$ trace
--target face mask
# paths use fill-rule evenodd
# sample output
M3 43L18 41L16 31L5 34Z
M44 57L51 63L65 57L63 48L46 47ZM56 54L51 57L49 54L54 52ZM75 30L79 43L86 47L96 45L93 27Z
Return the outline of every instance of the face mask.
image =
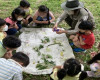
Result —
M3 31L8 31L8 26L6 25L3 29Z
M69 15L73 15L74 13L74 11L67 11L67 12Z
M25 12L29 12L29 9L24 9Z
M20 21L24 19L23 18L19 18L16 20Z
M79 34L85 34L85 32L80 32L79 30Z

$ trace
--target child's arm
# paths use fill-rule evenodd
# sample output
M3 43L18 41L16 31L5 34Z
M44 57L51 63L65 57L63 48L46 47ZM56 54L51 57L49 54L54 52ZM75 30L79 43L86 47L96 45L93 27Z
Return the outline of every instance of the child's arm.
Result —
M73 42L79 41L78 40L79 34L76 34L73 40Z
M34 15L33 18L33 22L40 24L48 24L50 22L48 21L39 21L37 20L38 14L38 10L37 10Z
M50 22L48 21L39 21L37 20L37 16L35 14L33 17L33 22L40 24L48 24Z
M52 22L55 20L54 14L53 16L52 12L49 13L52 19L49 21Z
M32 17L33 10L30 8L29 9L29 13L26 18L27 21L30 17Z
M12 56L12 51L9 51L5 53L3 57L3 58L10 59Z
M85 44L81 36L79 36L79 41L80 45L85 45Z
M52 69L58 68L56 69L61 69L63 67L61 66L56 66Z
M7 33L6 32L2 32L4 33L4 37L8 36L7 35Z
M18 29L18 27L16 23L12 26L16 29Z

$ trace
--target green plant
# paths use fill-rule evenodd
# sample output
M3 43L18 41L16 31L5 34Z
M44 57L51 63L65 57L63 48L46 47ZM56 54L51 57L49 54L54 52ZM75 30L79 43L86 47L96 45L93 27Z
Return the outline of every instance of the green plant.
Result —
M48 54L47 55L43 54L42 53L42 58L41 59L45 62L41 63L38 63L36 66L37 69L38 67L38 70L46 69L51 68L56 65L55 64L53 61L49 61L48 59L52 59L52 56Z
M50 40L48 37L44 37L44 39L41 39L41 42L45 44L51 41Z
M44 46L43 45L39 45L39 47L32 48L38 53L38 56L42 55L41 54L40 49L44 48Z

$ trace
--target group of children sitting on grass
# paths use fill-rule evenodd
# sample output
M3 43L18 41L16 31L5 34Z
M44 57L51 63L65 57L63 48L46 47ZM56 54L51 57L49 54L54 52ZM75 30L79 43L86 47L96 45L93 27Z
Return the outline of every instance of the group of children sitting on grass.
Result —
M26 0L21 0L19 6L13 10L11 16L10 16L5 19L1 19L0 17L0 58L0 80L22 80L22 66L25 67L29 64L29 57L23 53L22 52L18 52L13 55L12 54L13 51L17 49L17 48L21 46L21 41L14 35L22 28L22 24L25 26L33 26L33 25L37 26L37 27L45 24L46 25L52 24L55 19L55 18L51 11L44 5L40 5L35 13L33 17L32 16L33 11L32 10L30 6L30 3ZM98 51L97 53L95 52L91 53L91 60L87 62L90 66L91 71L84 71L84 68L82 64L77 60L73 58L68 59L65 61L63 65L54 67L53 70L53 71L50 76L50 79L53 80L82 80L86 78L87 77L100 77L100 56L100 43L98 47ZM95 42L95 39L93 31L94 27L94 26L91 22L87 21L83 21L79 24L78 28L79 30L76 34L70 35L69 39L73 40L71 41L73 42L69 44L73 47L74 46L76 47L72 49L75 52L81 52L86 50L92 48ZM60 30L61 29L56 28L53 28L53 32L54 31L59 34ZM62 31L61 33L66 33L66 31Z

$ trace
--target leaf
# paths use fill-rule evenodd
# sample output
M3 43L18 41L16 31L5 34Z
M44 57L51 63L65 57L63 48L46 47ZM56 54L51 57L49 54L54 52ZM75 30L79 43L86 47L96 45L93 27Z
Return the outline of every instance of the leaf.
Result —
M41 39L42 44L43 43L47 43L51 41L50 40L48 37L44 37L44 39Z
M39 50L45 47L42 45L40 45L39 48Z
M38 70L46 69L47 67L47 66L40 63L36 65L36 68L38 68Z
M42 55L41 54L40 50L38 53L38 56Z
M64 56L63 52L61 52L60 55L63 56Z
M51 49L47 47L46 50L48 53L49 51L50 53Z
M52 56L48 54L47 53L46 58L48 58L52 59Z

